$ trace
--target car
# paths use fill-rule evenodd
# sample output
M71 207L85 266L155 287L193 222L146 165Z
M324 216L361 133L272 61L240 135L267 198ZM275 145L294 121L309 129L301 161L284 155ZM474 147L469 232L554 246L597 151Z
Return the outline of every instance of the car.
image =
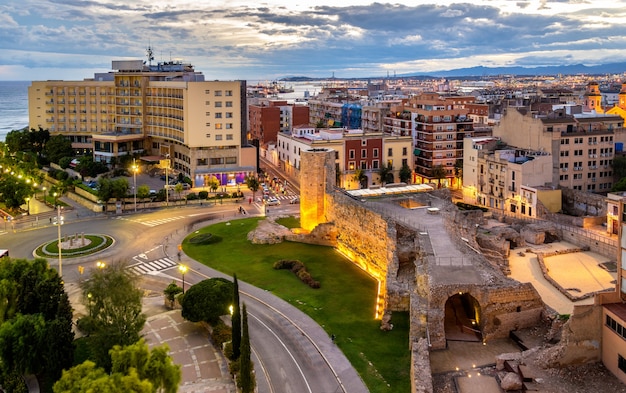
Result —
M280 205L280 201L276 198L273 197L269 198L268 198L266 202L267 205L270 206Z
M300 202L300 201L299 197L295 197L291 199L289 203L292 204L299 204Z

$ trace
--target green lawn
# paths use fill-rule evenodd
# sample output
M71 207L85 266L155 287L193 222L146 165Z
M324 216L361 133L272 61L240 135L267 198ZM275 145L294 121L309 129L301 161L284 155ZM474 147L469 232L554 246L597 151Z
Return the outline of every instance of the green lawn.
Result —
M291 242L285 242L275 245L253 245L246 238L248 232L255 228L260 218L251 218L216 224L202 229L188 236L183 243L184 252L195 260L230 275L236 273L239 279L271 292L289 302L311 316L330 334L335 334L337 343L360 374L372 393L395 392L410 392L410 356L408 339L409 323L408 313L394 313L393 318L394 329L390 332L380 331L380 321L374 319L377 282L355 265L348 261L332 248ZM273 270L273 263L281 259L297 259L303 262L313 278L321 283L321 289L312 289L302 283L290 270ZM219 236L221 241L205 245L189 243L189 239L204 232Z

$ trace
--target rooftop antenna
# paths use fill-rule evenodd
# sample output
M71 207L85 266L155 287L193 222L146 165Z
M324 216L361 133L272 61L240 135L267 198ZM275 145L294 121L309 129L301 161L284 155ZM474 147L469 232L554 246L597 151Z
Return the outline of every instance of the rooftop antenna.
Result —
M155 60L154 59L153 51L150 45L149 45L147 49L147 56L150 67L151 65L151 61Z

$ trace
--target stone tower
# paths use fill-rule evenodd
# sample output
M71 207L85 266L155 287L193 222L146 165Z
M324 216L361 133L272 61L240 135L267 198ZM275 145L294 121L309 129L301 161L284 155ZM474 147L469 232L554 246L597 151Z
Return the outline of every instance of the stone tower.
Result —
M585 98L585 110L590 111L594 111L597 113L603 113L602 102L602 97L601 93L599 89L599 84L596 82L590 82L587 87L587 92L584 94Z
M330 191L335 183L335 151L330 149L320 148L315 149L311 149L301 152L300 183L300 222L303 229L310 231L315 228L318 224L326 222L325 213L325 194Z

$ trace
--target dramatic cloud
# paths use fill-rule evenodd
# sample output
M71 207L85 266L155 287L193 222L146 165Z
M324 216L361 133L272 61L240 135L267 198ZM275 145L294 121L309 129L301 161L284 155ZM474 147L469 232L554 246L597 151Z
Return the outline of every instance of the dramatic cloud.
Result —
M23 0L0 6L0 79L65 79L81 79L110 68L111 59L145 59L146 47L152 46L156 61L179 59L189 62L211 79L272 79L290 75L357 77L385 75L389 72L423 72L475 66L592 64L626 61L626 2L602 0L532 0L515 2L508 0L480 0L465 3L449 0L374 2L343 0L340 7L332 0L310 0L302 3L291 0L213 0L206 2L177 0L163 1L136 0L131 2L119 0Z

